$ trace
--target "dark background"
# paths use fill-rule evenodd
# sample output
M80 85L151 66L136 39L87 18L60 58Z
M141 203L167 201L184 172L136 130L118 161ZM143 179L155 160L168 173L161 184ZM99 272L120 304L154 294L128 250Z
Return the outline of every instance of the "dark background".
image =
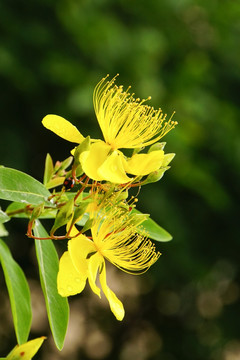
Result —
M34 315L31 338L41 335L49 336L36 358L47 360L63 359L178 360L235 360L240 358L240 346L239 223L238 209L240 144L239 139L240 46L240 2L235 0L222 1L164 0L37 0L33 1L1 0L0 5L0 114L1 123L0 163L27 173L42 181L46 152L50 153L55 161L67 158L72 145L56 136L40 124L45 114L54 113L62 116L74 123L85 136L89 134L94 138L102 138L92 105L92 92L97 82L108 73L112 76L119 73L117 84L132 85L132 91L142 98L152 95L151 105L171 115L175 109L179 125L164 138L167 143L165 151L177 153L170 169L159 183L143 187L139 197L139 209L148 213L173 235L173 242L157 244L163 254L159 261L144 275L138 278L109 267L108 282L123 301L126 311L124 322L117 322L111 313L105 300L100 300L86 288L84 293L71 299L71 319L65 347L61 353L56 350L50 335L38 278L33 242L25 237L26 222L14 219L6 225L11 235L8 241L15 258L23 268L31 286ZM1 289L0 355L4 356L16 344L3 275L0 279Z

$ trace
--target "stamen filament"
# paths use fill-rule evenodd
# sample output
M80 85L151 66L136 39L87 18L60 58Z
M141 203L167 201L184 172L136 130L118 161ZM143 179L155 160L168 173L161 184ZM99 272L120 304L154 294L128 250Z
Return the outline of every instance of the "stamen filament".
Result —
M155 247L152 242L141 235L137 234L137 229L144 220L141 218L134 218L128 215L130 214L122 211L119 208L115 209L113 208L104 213L98 213L96 221L92 229L92 236L96 249L99 253L113 264L125 272L133 274L140 274L145 272L154 263L155 263L161 254L155 250Z
M138 148L150 145L162 138L167 133L178 123L172 120L172 117L166 122L166 114L164 114L160 108L156 111L153 107L143 104L151 98L140 100L134 98L134 94L129 93L130 86L125 92L122 86L114 85L116 75L112 80L105 82L106 77L101 80L97 85L94 91L93 98L94 106L97 118L103 134L106 143L111 144L112 149L129 148Z

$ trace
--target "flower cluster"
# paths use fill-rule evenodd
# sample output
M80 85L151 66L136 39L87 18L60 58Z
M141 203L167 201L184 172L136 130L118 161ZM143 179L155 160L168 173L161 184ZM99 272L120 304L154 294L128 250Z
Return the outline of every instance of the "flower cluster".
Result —
M80 293L85 287L87 280L93 292L100 297L102 290L109 302L110 308L117 319L122 320L124 316L124 308L121 302L107 284L106 275L106 260L125 272L132 274L140 274L148 270L150 266L156 262L160 255L149 237L155 238L147 232L148 216L137 212L135 205L137 199L128 198L128 194L131 188L158 181L162 177L174 155L164 153L164 143L158 141L177 124L171 118L167 120L161 109L156 110L145 103L151 98L142 101L129 92L130 88L125 91L122 86L115 85L116 77L109 81L106 77L99 82L94 91L93 100L96 116L103 135L103 140L83 136L76 127L62 117L55 115L47 115L42 121L44 126L66 140L75 143L76 147L72 150L73 162L71 169L67 173L65 169L71 159L51 169L51 175L47 169L45 185L49 188L63 184L61 194L54 193L53 200L57 208L56 218L50 234L50 239L68 238L68 250L64 252L60 260L57 282L58 291L61 296L66 297ZM66 227L65 235L58 236L54 233L62 226ZM76 192L69 196L71 188L76 188ZM27 234L31 237L31 225ZM101 288L96 283L98 277ZM149 147L146 153L145 148Z

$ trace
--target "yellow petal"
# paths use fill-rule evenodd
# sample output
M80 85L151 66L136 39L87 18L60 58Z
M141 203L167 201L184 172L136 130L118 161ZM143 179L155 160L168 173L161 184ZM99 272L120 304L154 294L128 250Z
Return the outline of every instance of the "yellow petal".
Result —
M48 129L54 132L54 133L68 141L76 143L81 143L84 139L83 135L79 132L77 128L64 118L57 115L50 114L50 115L45 116L42 121L43 125Z
M158 170L161 166L163 162L164 156L164 151L160 150L156 150L158 151L153 151L147 154L136 154L131 157L127 162L125 165L125 171L129 173L135 175L143 175L141 176L147 175L152 172Z
M96 284L96 279L98 271L102 267L104 263L104 259L103 256L98 253L92 255L88 261L89 266L88 267L89 274L88 276L89 284L93 292L99 296L100 297L101 297L100 293L100 289Z
M32 358L36 353L39 349L46 337L42 336L42 337L37 338L21 345L17 345L8 355L6 358L6 360L31 360Z
M100 174L98 172L99 167L102 165L107 158L109 153L111 149L110 145L109 145L104 142L100 140L90 145L90 150L88 151L83 152L80 156L80 160L83 170L89 178L90 178L94 180L100 181L104 180L104 177Z
M124 308L122 303L117 297L114 293L108 286L106 282L106 269L105 264L104 262L102 270L99 277L102 289L107 299L108 299L111 310L115 316L117 320L121 320L120 321L124 318L125 313Z
M124 165L125 161L124 156L120 151L115 150L112 153L104 162L98 170L98 172L103 179L113 183L120 184L122 184L131 181L131 178L128 177L124 169Z
M79 273L83 274L87 273L88 269L88 264L87 257L96 252L96 249L93 242L83 235L81 235L77 237L70 240L69 240L68 244L68 248L71 259L75 267L79 272Z
M57 278L57 283L58 293L62 296L64 297L77 294L81 292L84 288L86 283L87 273L87 268L85 272L86 273L82 272L80 273L75 267L71 259L68 251L66 251L62 256L59 263L59 270Z

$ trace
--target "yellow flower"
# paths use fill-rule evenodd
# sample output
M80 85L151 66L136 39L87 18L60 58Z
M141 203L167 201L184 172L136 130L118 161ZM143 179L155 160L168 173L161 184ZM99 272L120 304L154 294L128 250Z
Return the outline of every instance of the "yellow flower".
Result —
M136 149L151 145L160 139L174 127L177 123L171 120L166 121L166 115L163 114L161 109L156 110L152 107L144 103L151 98L145 100L135 99L129 92L129 87L125 92L122 86L118 86L114 85L116 77L108 82L105 76L97 85L94 91L93 100L95 112L105 141L93 139L89 149L80 155L80 160L84 171L91 179L99 181L105 180L114 183L125 183L132 180L127 173L137 176L143 176L157 170L161 167L164 158L164 154L163 150L159 150L153 151L147 154L135 154L133 159L128 160L119 149ZM70 123L61 117L54 115L47 115L43 120L43 125L65 139L72 142L81 143L84 138L82 134Z
M124 308L122 303L108 286L106 279L106 270L105 259L124 271L131 274L140 274L146 271L159 258L160 253L155 251L155 248L151 241L136 233L136 227L140 225L144 219L135 215L131 215L118 208L106 209L94 214L95 222L91 230L92 234L92 240L81 234L68 241L68 250L62 255L59 265L59 271L57 281L58 291L61 296L68 296L78 294L84 289L87 278L93 292L101 298L101 290L96 284L96 279L98 275L102 290L108 300L111 309L113 313L118 320L122 320L124 316ZM74 228L71 237L78 233L75 227Z

